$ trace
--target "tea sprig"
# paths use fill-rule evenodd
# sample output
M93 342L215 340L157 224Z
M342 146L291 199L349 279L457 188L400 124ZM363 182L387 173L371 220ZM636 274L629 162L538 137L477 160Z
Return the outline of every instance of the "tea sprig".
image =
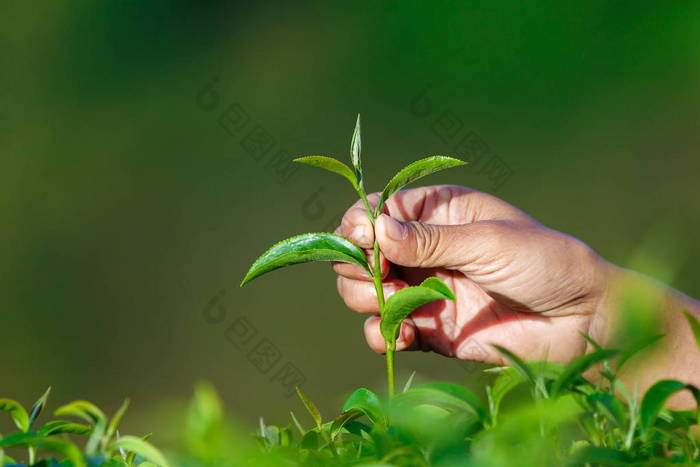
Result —
M445 284L435 277L429 278L419 285L399 291L386 300L384 296L380 263L380 248L376 235L373 247L373 265L369 264L363 251L357 246L340 236L327 233L309 233L290 238L276 244L254 262L242 281L241 286L266 273L285 266L314 261L333 261L350 263L362 267L372 279L376 292L381 321L380 328L385 341L388 390L390 398L395 394L394 357L396 342L401 324L416 308L429 302L446 299L455 301L455 296ZM430 156L412 163L401 170L389 180L374 207L370 205L365 189L361 155L362 149L360 116L358 115L350 146L350 157L352 168L335 158L317 155L297 158L295 162L325 169L341 176L349 182L361 200L373 227L387 200L395 193L414 181L441 170L466 164L461 160L444 156Z

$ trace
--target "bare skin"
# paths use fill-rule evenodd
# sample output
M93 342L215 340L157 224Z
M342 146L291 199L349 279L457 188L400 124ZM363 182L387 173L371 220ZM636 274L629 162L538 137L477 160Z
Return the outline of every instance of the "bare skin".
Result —
M661 329L667 336L663 348L641 368L631 368L628 378L645 386L658 379L673 378L700 385L700 354L681 312L684 308L700 318L700 303L660 284L607 262L580 240L545 227L520 210L493 196L463 187L441 185L400 191L389 200L375 226L382 255L385 296L434 275L446 282L457 296L456 302L442 301L426 305L416 310L403 324L396 349L433 351L446 356L495 364L506 364L491 344L503 346L529 360L547 360L565 363L591 350L579 333L584 332L605 346L612 346L620 311L621 291L631 283L653 291L659 306ZM380 332L375 290L369 277L360 268L338 262L335 266L338 290L348 307L360 313L373 314L365 322L364 331L369 346L380 354L385 349ZM358 202L347 211L337 232L365 249L371 257L374 238L373 229L362 205Z

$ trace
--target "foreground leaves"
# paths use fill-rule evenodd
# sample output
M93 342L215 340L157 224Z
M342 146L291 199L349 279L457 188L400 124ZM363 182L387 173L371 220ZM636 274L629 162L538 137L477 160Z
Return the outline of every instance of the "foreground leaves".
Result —
M27 431L29 427L29 417L26 411L23 406L16 401L9 399L0 399L0 411L3 411L9 413L13 421L18 428L22 431Z
M328 233L307 233L284 240L276 244L260 256L252 265L240 285L243 286L254 279L264 274L283 267L303 263L315 261L334 261L355 264L370 273L365 253L358 247L343 237Z
M140 456L147 460L163 467L168 467L168 463L162 453L156 448L145 440L132 436L124 436L112 443L108 449L109 452L117 452L120 450L125 450Z
M553 385L551 391L553 397L558 396L562 390L580 380L585 372L594 365L600 362L611 358L619 352L613 349L601 349L579 357L566 366L563 372Z
M302 391L299 387L296 387L297 394L302 401L304 405L314 421L318 429L320 429L322 421L322 418L320 412L316 406Z
M654 423L667 400L676 393L686 389L692 393L696 401L696 404L700 403L700 393L697 387L674 380L660 380L648 389L642 401L640 412L640 421L642 434L645 438L649 436Z
M685 309L683 312L686 319L690 327L691 331L693 335L698 348L700 348L700 323L696 317L687 311Z
M343 406L343 412L351 411L355 410L364 415L372 422L376 424L384 424L386 421L384 410L381 400L375 393L368 389L364 388L359 388L350 395Z
M494 466L516 465L520 466L695 465L700 461L700 451L695 433L699 414L697 410L674 411L663 407L669 398L680 391L690 391L696 398L700 397L697 389L682 382L669 380L659 381L647 391L639 404L618 379L608 359L627 353L629 349L610 350L595 346L596 350L565 365L548 362L528 362L503 347L497 348L513 366L489 369L487 373L497 375L486 391L487 405L479 396L463 386L451 383L420 384L387 400L364 388L358 389L348 397L339 416L329 423L321 423L301 437L282 438L283 429L268 427L277 436L265 438L266 453L280 455L272 465L335 466L356 465L435 466L469 465ZM582 374L601 363L609 373L606 378L617 391L598 386L583 378ZM522 383L530 383L532 399L523 400Z

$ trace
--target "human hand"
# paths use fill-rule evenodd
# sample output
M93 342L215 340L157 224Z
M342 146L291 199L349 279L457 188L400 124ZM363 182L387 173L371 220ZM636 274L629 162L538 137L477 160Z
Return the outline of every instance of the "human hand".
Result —
M596 340L604 331L607 285L616 268L577 239L547 228L516 208L493 196L463 187L442 185L417 188L398 192L387 202L375 227L380 250L385 296L432 276L440 277L454 292L458 300L433 302L416 309L403 324L396 350L424 350L464 359L496 364L506 363L491 344L500 345L529 360L545 359L564 363L586 352L587 344L580 333L587 333ZM338 262L333 266L338 275L338 290L348 307L360 313L378 313L375 290L370 278L359 267ZM365 210L359 202L347 211L337 232L372 253L374 232ZM364 329L368 345L377 352L384 352L384 342L379 330L379 317L375 314L366 320ZM377 193L369 197L371 202L376 202Z

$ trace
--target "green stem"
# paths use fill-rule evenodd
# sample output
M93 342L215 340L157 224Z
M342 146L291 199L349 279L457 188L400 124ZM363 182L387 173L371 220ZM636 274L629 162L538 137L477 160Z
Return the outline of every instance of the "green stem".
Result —
M380 316L384 316L385 306L385 300L382 283L382 276L379 244L376 236L376 232L374 232L373 257L374 255L372 277L377 297L378 307L380 311ZM393 398L395 393L394 357L395 347L395 341L391 342L385 340L387 377L389 398ZM375 220L375 215L378 215L380 209L372 210L363 188L361 186L358 191L374 230Z
M362 188L361 188L357 190L357 191L363 203L365 209L372 224L372 226L374 226L375 216L374 218L374 213L368 200L367 197Z
M377 300L380 312L380 316L384 316L385 305L385 301L382 283L382 277L379 245L375 235L373 255L374 257L374 263L373 280L377 297ZM394 358L395 342L385 341L386 351L386 358L387 376L389 397L393 398L395 392L394 371Z
M388 386L389 398L393 398L395 394L394 362L395 342L386 341L386 362L387 374Z

